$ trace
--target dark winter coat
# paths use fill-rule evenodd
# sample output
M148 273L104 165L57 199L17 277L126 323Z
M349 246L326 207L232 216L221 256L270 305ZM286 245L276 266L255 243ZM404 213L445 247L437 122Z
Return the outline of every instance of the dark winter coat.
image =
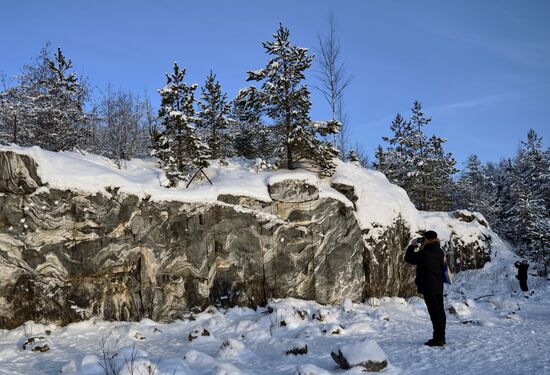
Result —
M409 246L406 251L405 258L406 262L417 266L416 269L416 277L415 282L419 293L424 294L438 294L443 293L443 274L442 270L444 265L444 254L437 239L435 240L427 240L423 247L418 252L414 252L415 246Z

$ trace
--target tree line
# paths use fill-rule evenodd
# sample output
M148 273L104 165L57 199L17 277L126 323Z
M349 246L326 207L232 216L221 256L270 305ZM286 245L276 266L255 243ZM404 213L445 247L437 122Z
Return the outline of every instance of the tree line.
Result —
M445 139L435 135L427 136L425 127L433 120L423 112L421 102L415 101L412 107L410 119L406 119L400 114L396 115L390 126L392 136L384 137L385 147L378 146L372 166L386 175L389 180L406 190L411 200L418 209L430 211L443 211L465 209L483 214L493 229L514 246L520 255L534 261L543 266L543 272L547 275L550 264L550 148L543 150L542 139L533 129L529 130L516 155L512 158L503 159L497 163L491 162L483 164L476 155L470 155L462 171L456 170L456 162L451 153L444 151Z
M197 85L186 83L186 69L175 62L166 77L166 84L160 91L160 109L155 113L148 97L136 95L128 91L113 89L111 83L98 101L91 101L91 85L85 77L78 77L74 71L72 60L66 57L60 47L54 54L48 44L32 63L24 66L20 75L11 81L3 77L3 90L0 94L0 142L29 146L36 145L51 151L70 150L76 148L104 155L114 160L118 167L123 167L126 160L151 155L158 158L173 186L186 182L197 168L206 167L211 160L238 156L262 160L262 164L291 169L302 167L317 171L321 175L331 175L335 167L333 157L346 157L337 147L345 147L336 134L343 128L334 109L337 104L342 107L343 91L350 80L340 59L333 18L329 36L319 38L323 61L330 61L331 66L320 64L319 71L327 73L320 79L328 81L322 90L332 106L332 118L328 121L313 121L310 115L311 103L309 86L305 83L306 71L312 66L313 56L308 50L291 43L289 30L281 24L271 40L261 44L270 58L263 69L249 71L247 80L258 84L240 90L235 98L230 100L212 71L199 91Z

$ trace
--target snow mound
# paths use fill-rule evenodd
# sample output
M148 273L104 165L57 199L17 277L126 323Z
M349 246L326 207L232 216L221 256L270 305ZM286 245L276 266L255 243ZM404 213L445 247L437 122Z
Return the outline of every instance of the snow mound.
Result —
M388 366L388 361L386 355L377 343L373 340L364 340L361 341L341 346L337 354L332 351L331 355L335 362L338 363L341 368L348 369L355 367L362 367L369 371L380 371L384 369Z
M341 352L352 366L354 366L366 361L381 362L387 360L387 356L377 343L376 341L372 340L365 340L345 345L340 348Z

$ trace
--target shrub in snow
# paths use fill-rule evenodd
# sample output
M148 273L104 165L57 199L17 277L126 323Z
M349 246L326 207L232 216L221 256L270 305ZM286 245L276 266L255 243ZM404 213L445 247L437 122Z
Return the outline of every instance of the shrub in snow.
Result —
M306 343L304 346L297 346L290 349L286 351L287 356L288 355L290 354L297 355L304 355L308 353L308 347Z
M210 332L207 330L203 328L197 328L190 332L188 336L188 339L190 342L196 339L201 336L210 336Z
M338 335L344 333L344 327L343 329L342 325L334 324L329 324L331 325L327 325L326 328L323 329L322 332L325 336L327 334Z
M323 322L327 321L330 316L331 316L331 312L329 310L321 308L321 309L318 310L317 314L315 314L314 313L313 318L319 321Z
M218 352L218 356L223 357L233 356L237 355L242 351L245 349L245 345L241 342L234 339L228 338L230 339L227 339L222 343Z
M367 301L368 305L372 307L379 307L381 303L381 302L380 298L374 297L369 297Z
M32 336L30 337L29 337L23 342L22 347L23 350L29 350L35 352L45 352L50 350L49 346L46 341L46 338L43 336Z
M335 362L343 369L349 369L358 366L364 367L368 371L380 371L388 366L388 361L386 355L377 343L373 340L365 340L341 346L337 353L332 352L331 355Z

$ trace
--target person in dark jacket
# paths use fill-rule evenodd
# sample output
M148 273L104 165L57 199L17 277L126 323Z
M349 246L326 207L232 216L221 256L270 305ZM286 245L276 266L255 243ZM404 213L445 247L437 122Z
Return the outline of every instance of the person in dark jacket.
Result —
M406 250L405 261L416 266L416 277L415 282L419 293L423 295L430 317L433 328L433 337L424 344L430 346L442 346L446 344L445 335L446 318L443 301L443 277L444 255L436 232L430 230L425 232L422 238L414 239ZM420 244L420 250L416 250Z
M518 261L514 263L515 267L518 268L518 273L516 277L519 280L521 289L525 292L529 290L528 287L527 280L528 276L527 272L529 267L528 261L524 260L520 262Z

